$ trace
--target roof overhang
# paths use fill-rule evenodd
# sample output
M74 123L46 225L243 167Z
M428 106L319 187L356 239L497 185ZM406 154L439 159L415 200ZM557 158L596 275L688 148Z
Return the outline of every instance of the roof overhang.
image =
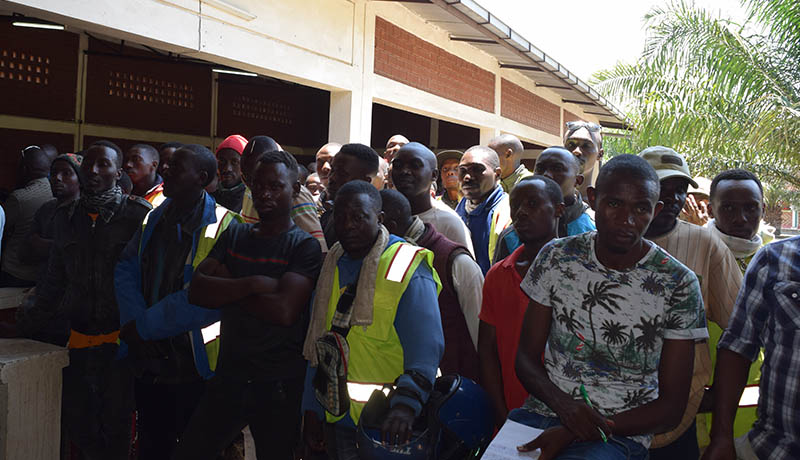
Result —
M400 0L406 7L421 17L427 22L447 31L451 40L468 43L496 58L501 68L514 69L534 82L537 87L545 88L559 95L564 103L570 103L580 106L584 112L597 117L602 126L610 128L627 129L628 123L623 113L585 82L572 73L552 57L531 43L487 10L472 0Z

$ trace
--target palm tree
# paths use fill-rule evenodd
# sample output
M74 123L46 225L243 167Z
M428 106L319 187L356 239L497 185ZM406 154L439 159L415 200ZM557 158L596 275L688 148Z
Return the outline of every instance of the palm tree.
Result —
M622 63L594 75L593 82L600 91L626 108L633 130L620 138L607 137L606 152L635 153L649 145L666 145L686 154L695 174L711 176L724 169L741 167L759 174L763 180L782 187L787 184L800 185L800 99L800 3L796 0L742 0L748 14L741 24L679 0L650 11L644 18L650 32L643 53L636 63Z
M590 346L594 349L597 343L596 334L593 322L593 310L596 305L602 307L612 315L621 309L619 305L616 301L624 298L624 296L611 292L612 290L620 287L620 284L604 281L594 283L590 281L587 286L587 291L583 296L583 300L581 307L589 313L589 324L592 334L592 343Z
M580 326L580 323L575 317L576 310L572 309L561 309L561 313L557 313L556 317L559 322L563 324L566 329L570 332L574 334ZM566 312L569 311L569 314Z
M549 299L550 305L551 307L555 307L557 305L563 304L563 300L559 297L557 295L555 286L550 286L549 293Z
M640 317L640 323L633 326L635 329L639 329L642 334L635 338L637 347L642 353L642 368L645 373L649 371L647 364L648 352L655 350L656 342L659 335L660 321L660 315L656 315L651 321L643 317Z
M625 329L628 327L618 322L604 318L601 328L602 332L602 337L606 344L609 354L615 363L619 373L621 370L621 366L615 354L611 348L611 345L622 345L626 340Z
M626 395L623 399L626 408L633 408L638 407L653 399L652 396L654 389L641 388L633 391L628 390Z

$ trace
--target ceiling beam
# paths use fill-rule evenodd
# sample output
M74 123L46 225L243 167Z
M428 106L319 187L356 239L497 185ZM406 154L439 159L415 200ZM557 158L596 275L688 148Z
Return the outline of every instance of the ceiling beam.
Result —
M499 66L501 68L513 69L517 70L528 71L539 72L543 72L543 69L539 67L522 65L512 64L508 64L500 63Z
M449 37L451 41L471 43L492 44L496 44L498 43L494 40L486 38L474 37L464 37L451 35Z
M535 83L535 86L538 87L552 89L575 90L573 89L575 88L556 85L552 85Z

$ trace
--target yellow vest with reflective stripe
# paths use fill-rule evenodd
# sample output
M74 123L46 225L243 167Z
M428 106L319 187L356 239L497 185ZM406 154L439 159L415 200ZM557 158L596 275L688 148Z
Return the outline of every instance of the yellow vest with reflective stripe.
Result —
M216 222L210 224L205 227L200 229L200 235L198 239L195 255L191 262L193 270L207 257L219 237L232 221L243 222L242 218L237 214L216 203L215 210ZM219 337L204 340L210 369L214 371L218 360L220 344ZM143 221L142 228L144 232L150 213L148 213ZM218 330L218 323L214 324L203 330L205 336L205 329L214 329ZM140 240L139 254L141 255L142 249ZM184 288L188 287L188 282L184 284Z
M196 269L200 262L204 260L210 252L219 237L232 221L243 222L242 218L237 214L218 204L217 203L215 210L217 221L201 229L201 233L198 241L197 248L192 264L193 269ZM204 340L210 370L214 372L218 360L220 347L220 340L218 336L214 339ZM203 330L216 327L217 334L219 330L218 322Z
M488 246L488 252L490 263L494 264L496 262L493 259L499 238L499 236L506 228L511 221L510 211L509 196L505 195L494 209L491 222Z
M430 268L437 286L437 294L441 289L441 283L437 274L433 267L433 253L426 249L403 242L397 242L388 247L382 254L379 261L375 286L373 321L369 326L352 326L346 339L350 348L347 381L358 384L391 385L404 371L403 349L394 326L394 321L397 308L413 274L421 263L425 263ZM339 285L339 272L337 267L334 274L333 286L325 326L330 329L333 315L343 289ZM354 400L351 394L349 414L356 425L366 401ZM342 418L326 413L326 418L329 423L334 423ZM438 302L434 307L438 309Z

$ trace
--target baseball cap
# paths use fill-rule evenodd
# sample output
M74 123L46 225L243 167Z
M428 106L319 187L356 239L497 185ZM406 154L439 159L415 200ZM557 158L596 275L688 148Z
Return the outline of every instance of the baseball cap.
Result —
M687 192L688 194L692 194L704 196L706 198L710 198L710 186L712 181L706 177L699 176L695 177L695 182L699 185L696 187L690 186Z
M445 150L436 154L437 162L438 169L441 169L442 165L446 160L453 159L460 160L463 155L463 152L456 150Z
M223 149L231 149L235 151L241 155L248 142L246 138L238 134L234 134L227 137L217 148L215 153L217 154Z
M645 149L639 153L639 156L646 160L655 170L661 182L669 177L682 177L688 180L690 185L697 188L698 184L691 175L687 164L683 156L670 148L659 146L653 146Z

